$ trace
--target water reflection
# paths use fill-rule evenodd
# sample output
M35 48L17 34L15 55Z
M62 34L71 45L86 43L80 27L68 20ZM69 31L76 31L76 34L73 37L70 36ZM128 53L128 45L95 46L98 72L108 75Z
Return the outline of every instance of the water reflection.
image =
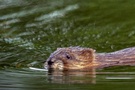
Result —
M84 83L82 84L87 83L95 84L96 83L95 78L96 78L95 71L96 70L90 69L92 70L86 72L80 71L82 72L78 71L63 71L65 72L59 71L53 71L48 73L47 79L49 83L54 83L67 84L80 83Z
M32 89L32 90L36 88L36 89L41 90L45 89L49 90L50 89L54 89L54 88L59 90L60 89L65 89L69 88L71 89L79 86L75 86L77 85L81 85L80 88L84 88L82 85L87 85L84 87L88 89L88 88L92 87L93 84L100 87L100 83L102 89L102 85L111 85L109 84L113 85L108 87L109 88L113 88L113 86L122 85L122 87L124 83L124 85L128 85L128 87L133 85L135 81L135 73L133 72L97 72L93 71L93 70L89 72L69 72L70 71L62 72L58 71L52 72L40 71L36 71L26 68L22 68L24 69L16 69L18 70L8 69L0 70L0 90L17 90L28 89L28 90ZM129 83L130 81L130 85ZM69 86L70 84L70 88Z
M109 83L116 82L118 83L121 82L134 81L135 79L135 75L134 77L135 73L133 72L98 72L91 70L93 71L87 72L82 72L78 71L72 72L67 71L63 72L57 71L53 72L49 72L47 75L47 81L50 83L68 84L89 84L87 83L92 84L102 83L109 82L107 83L111 82Z

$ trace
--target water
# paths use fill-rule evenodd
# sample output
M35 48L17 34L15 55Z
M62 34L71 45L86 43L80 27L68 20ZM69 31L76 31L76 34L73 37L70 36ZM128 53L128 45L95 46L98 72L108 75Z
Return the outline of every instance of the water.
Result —
M95 48L97 52L109 52L114 51L125 48L135 46L135 16L135 1L131 0L81 0L83 1L77 0L30 0L1 0L0 3L0 90L31 90L36 89L41 90L45 89L50 90L48 89L62 90L66 89L77 90L84 89L88 90L92 89L97 90L103 90L107 89L111 90L119 90L121 89L126 90L130 90L135 88L135 72L134 74L135 67L112 67L99 70L92 72L57 72L51 73L44 71L38 71L29 69L29 67L43 68L43 63L56 48L61 47L78 46Z
M35 89L41 90L45 89L50 90L75 90L73 89L80 90L84 89L87 90L91 89L98 90L115 90L113 89L118 90L122 89L127 90L131 90L134 88L135 88L134 84L135 80L135 74L133 71L132 73L126 72L97 72L96 76L94 73L88 72L59 72L53 73L34 71L30 70L26 68L22 68L24 69L7 69L1 70L0 75L1 75L0 80L0 90L37 90Z

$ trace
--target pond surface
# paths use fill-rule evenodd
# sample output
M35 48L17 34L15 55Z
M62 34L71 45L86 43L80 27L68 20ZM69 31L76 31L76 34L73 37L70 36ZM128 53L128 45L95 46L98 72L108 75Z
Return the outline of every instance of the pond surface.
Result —
M122 67L111 67L94 71L96 72L56 72L50 73L45 71L41 71L31 70L29 67L43 68L44 61L48 58L51 53L59 47L79 46L84 47L89 47L94 49L98 52L111 52L119 50L124 48L131 47L135 46L135 1L133 0L70 0L0 0L0 90L32 90L36 89L41 90L45 89L48 90L83 90L81 89L90 90L133 90L135 87L135 67L126 66Z

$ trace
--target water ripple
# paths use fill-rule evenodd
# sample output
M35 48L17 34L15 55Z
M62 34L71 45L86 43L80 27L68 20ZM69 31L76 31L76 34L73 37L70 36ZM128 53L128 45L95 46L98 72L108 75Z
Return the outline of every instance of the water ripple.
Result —
M71 5L66 7L66 8L52 12L46 15L46 14L39 17L34 20L38 20L37 21L49 19L57 17L62 17L63 16L68 12L73 10L78 9L78 5L76 3L75 5Z
M75 5L70 5L66 7L64 9L61 9L61 10L57 10L50 13L49 14L47 14L40 16L35 19L35 21L40 21L39 23L31 23L26 25L26 27L33 27L34 26L42 25L53 20L57 18L59 18L65 16L65 14L67 14L68 12L75 10L79 8L79 6L76 3ZM41 22L42 21L42 22Z
M13 19L5 21L2 23L0 23L0 27L3 28L10 28L10 25L16 23L20 22L20 20L18 19Z
M106 79L113 80L126 80L131 79L135 79L134 77L124 77L120 76L122 77L118 76L120 77L106 77Z
M11 19L16 18L20 18L25 16L34 14L35 13L45 11L43 10L47 7L43 8L44 7L38 7L36 6L32 8L32 9L20 11L19 12L11 13L6 15L0 16L0 20Z
M27 5L29 3L25 0L0 0L0 9L3 9L8 8L12 6L20 6Z
M20 47L25 47L27 49L34 49L34 46L32 42L25 40L24 40L19 37L15 37L17 38L7 38L3 39L6 40L4 41L11 44L18 45Z

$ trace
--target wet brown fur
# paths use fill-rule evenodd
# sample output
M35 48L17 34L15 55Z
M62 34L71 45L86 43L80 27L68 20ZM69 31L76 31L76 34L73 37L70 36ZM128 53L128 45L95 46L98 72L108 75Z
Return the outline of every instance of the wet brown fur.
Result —
M66 48L58 48L55 52L50 55L50 56L47 60L45 64L45 69L47 66L48 70L49 68L65 70L88 70L94 67L95 68L102 68L112 66L116 66L131 65L135 65L135 47L129 48L128 48L114 52L108 53L96 53L94 49L89 48L75 47L68 47Z

